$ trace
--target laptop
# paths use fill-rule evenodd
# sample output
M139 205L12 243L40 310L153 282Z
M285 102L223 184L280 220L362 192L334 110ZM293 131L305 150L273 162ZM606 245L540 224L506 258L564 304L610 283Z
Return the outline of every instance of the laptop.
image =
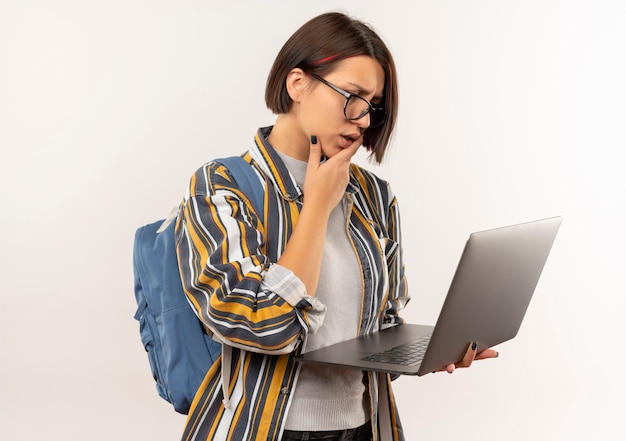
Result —
M534 292L562 220L561 216L472 233L466 243L446 297L435 325L402 324L302 354L295 359L304 363L315 363L404 375L424 375L438 370L462 359L470 343L476 341L478 345L478 352L514 338L517 334Z

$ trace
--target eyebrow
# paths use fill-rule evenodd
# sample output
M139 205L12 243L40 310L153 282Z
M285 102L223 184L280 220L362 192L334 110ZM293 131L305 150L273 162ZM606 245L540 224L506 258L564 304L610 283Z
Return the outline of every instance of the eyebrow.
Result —
M370 92L364 89L359 85L355 83L349 81L346 83L353 87L357 95L361 95L365 94L370 93ZM372 101L382 101L383 97L383 95L374 95L371 100Z

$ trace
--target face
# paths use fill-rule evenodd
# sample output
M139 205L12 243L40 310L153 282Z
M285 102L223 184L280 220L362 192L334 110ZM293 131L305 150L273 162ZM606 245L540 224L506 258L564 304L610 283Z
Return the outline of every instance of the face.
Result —
M306 141L306 147L302 144L302 157L308 158L309 140L311 135L316 135L321 143L323 153L330 158L343 149L347 148L356 143L361 144L364 131L370 126L370 113L356 120L347 120L344 111L346 99L342 94L312 76L304 74L302 78L305 84L292 109L299 129ZM333 71L322 76L324 80L347 92L358 95L376 106L381 104L384 86L384 71L378 62L369 56L356 56L339 62Z

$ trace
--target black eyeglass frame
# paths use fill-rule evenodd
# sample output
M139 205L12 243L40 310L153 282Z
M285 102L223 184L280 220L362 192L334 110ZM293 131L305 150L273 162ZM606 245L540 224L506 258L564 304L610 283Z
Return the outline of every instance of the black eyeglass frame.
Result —
M370 124L367 128L375 128L381 126L385 121L385 111L383 107L375 107L371 102L357 94L346 91L331 83L318 75L313 73L308 73L313 77L322 83L326 85L346 98L343 110L345 118L350 121L358 120L364 117L369 113L370 115ZM356 98L361 100L367 104L367 106L359 116L350 118L346 113L348 104L351 98ZM376 115L379 114L380 121L375 121L374 115Z

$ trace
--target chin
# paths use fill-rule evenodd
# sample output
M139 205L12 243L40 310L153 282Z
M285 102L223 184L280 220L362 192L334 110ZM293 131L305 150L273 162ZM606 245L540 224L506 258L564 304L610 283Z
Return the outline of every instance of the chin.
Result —
M327 157L330 158L337 154L338 153L346 149L354 146L354 142L353 144L344 147L342 146L334 146L331 148L323 148L322 150L322 154Z

